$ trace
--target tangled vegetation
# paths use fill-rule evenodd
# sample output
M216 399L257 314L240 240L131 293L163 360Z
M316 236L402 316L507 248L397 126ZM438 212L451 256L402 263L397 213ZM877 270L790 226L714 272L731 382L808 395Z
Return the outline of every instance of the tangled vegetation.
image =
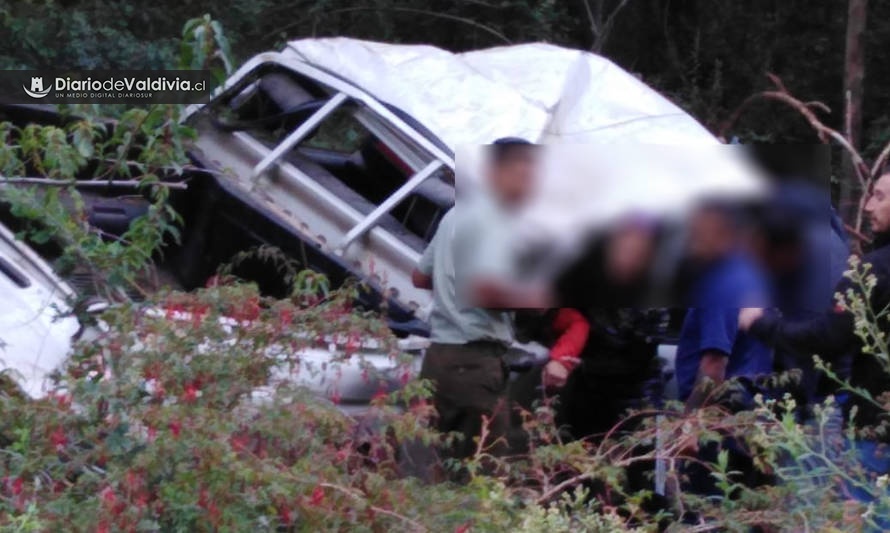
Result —
M357 339L376 339L398 360L394 340L377 317L349 309L352 293L335 291L320 302L299 291L286 301L262 298L253 286L234 283L189 293L164 294L140 305L120 304L104 312L97 327L78 342L52 393L36 402L6 391L0 397L0 478L0 523L5 531L508 531L650 531L679 528L678 516L697 513L697 530L747 531L753 525L779 530L850 531L890 512L887 476L873 479L844 446L843 433L829 431L833 406L822 406L815 425L798 424L792 401L761 400L756 410L732 414L715 405L689 417L678 408L632 415L647 420L639 429L589 441L563 442L546 405L524 416L530 451L507 458L488 457L484 433L476 454L463 465L438 462L432 452L444 441L430 427L429 385L415 380L396 392L382 390L367 413L355 419L336 410L336 399L313 396L291 377L319 371L303 363L299 354L337 338L345 358L358 347ZM710 467L724 496L710 500L679 491L684 459L679 438L655 439L695 432L703 442L737 434L762 470L776 482L753 488L740 482L723 452ZM627 466L658 459L667 463L667 502L656 506L651 490L629 492L624 481ZM886 321L886 313L870 315L867 306L852 305L878 357L887 358L882 337L869 334L866 325ZM434 482L418 474L418 465L428 469L467 468L468 483ZM854 489L868 491L875 499L871 505L859 504L845 493ZM890 412L887 397L874 399Z

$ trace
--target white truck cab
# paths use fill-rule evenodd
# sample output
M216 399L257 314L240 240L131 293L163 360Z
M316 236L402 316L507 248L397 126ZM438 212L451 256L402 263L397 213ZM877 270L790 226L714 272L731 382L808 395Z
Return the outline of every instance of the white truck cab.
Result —
M79 332L80 325L76 317L69 314L69 305L74 295L70 287L55 275L49 265L25 244L18 240L7 227L0 225L0 299L4 302L0 306L0 372L10 379L27 395L34 398L43 396L48 390L51 374L63 364L70 352L73 337Z

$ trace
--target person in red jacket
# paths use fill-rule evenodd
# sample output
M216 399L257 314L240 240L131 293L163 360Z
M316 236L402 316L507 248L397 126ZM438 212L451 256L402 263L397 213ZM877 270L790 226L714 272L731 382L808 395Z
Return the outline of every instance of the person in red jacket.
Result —
M563 387L567 381L568 377L581 361L580 356L587 342L590 330L590 325L585 316L575 309L569 308L560 308L546 314L552 316L550 322L551 338L555 339L550 346L550 360L545 366L542 373L542 381L545 388L549 390L554 390Z
M533 411L535 404L555 395L564 387L572 373L581 362L581 355L587 343L590 330L590 324L582 313L572 307L546 310L532 310L528 309L517 311L515 319L516 337L520 342L537 342L549 349L549 359L546 365L533 367L520 374L510 385L509 392L511 411L511 422L508 437L510 447L513 453L520 453L528 449L528 436L523 429L522 411Z
M549 348L549 359L546 365L532 368L519 375L510 385L510 395L514 409L514 423L519 424L521 420L517 410L531 410L536 402L556 393L566 384L571 374L581 362L581 355L587 343L590 332L590 324L583 314L574 308L559 308L546 310L526 310L518 311L515 318L516 338L521 342L535 342Z

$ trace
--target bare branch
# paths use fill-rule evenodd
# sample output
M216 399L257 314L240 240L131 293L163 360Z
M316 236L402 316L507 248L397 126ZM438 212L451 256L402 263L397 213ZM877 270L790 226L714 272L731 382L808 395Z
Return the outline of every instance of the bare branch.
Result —
M871 169L870 175L872 179L876 179L882 172L885 163L890 155L890 141L884 147L875 161Z
M598 22L592 11L588 0L581 0L586 12L590 26L592 35L595 41L598 36L600 31Z
M536 503L541 505L546 503L566 489L576 485L593 477L592 473L583 473L570 478L556 485L544 492L537 498Z
M135 188L143 186L157 186L166 187L172 189L184 190L188 188L188 184L181 182L156 182L147 184L137 180L62 180L46 178L30 177L24 177L8 178L0 176L0 184L29 184L53 186L95 187L117 186Z
M321 482L319 486L332 489L342 493L357 501L366 505L374 512L380 514L388 516L411 526L414 532L429 531L427 527L408 517L391 510L376 506L370 503L365 495L357 490L333 483Z
M767 72L766 74L768 78L780 91L785 93L789 93L789 92L780 78L776 75L772 73Z
M816 133L822 143L837 142L849 156L853 170L862 192L859 198L853 226L846 225L849 232L855 236L859 242L868 243L872 241L861 232L863 222L865 205L872 182L876 179L890 156L890 142L884 147L870 168L852 142L853 126L851 121L852 109L851 93L847 91L845 95L846 112L844 118L845 135L827 126L815 115L814 109L830 112L829 108L819 101L802 102L790 94L778 76L768 73L767 75L776 88L751 95L732 113L730 117L720 128L718 136L723 139L726 133L738 120L746 108L754 101L763 99L780 101L798 111L807 121Z
M600 52L604 46L610 34L615 22L616 17L626 6L630 0L621 0L604 18L603 14L604 0L597 0L597 12L594 13L590 5L590 0L582 0L589 23L593 40L590 49L594 52Z
M810 101L805 103L805 105L810 108L814 108L819 110L827 114L831 113L830 109L827 105L820 101Z
M289 23L270 32L272 35L276 35L296 27L311 19L316 19L326 16L331 16L351 12L374 11L387 11L409 13L450 20L474 27L491 35L502 41L506 44L512 44L512 41L498 31L491 27L468 18L450 14L429 10L405 7L387 6L372 7L368 6L358 6L354 7L343 8L319 13L315 13L310 16L301 18L294 22Z
M614 24L616 16L618 15L620 11L624 9L629 2L629 0L621 0L619 4L613 9L606 19L605 23L603 25L603 41L607 37L611 29Z
M815 131L822 143L827 143L832 140L836 142L850 154L854 170L861 185L866 185L866 175L869 171L868 166L855 148L850 144L849 140L836 130L825 125L816 115L813 111L813 107L828 110L827 106L823 104L818 105L814 102L805 103L794 97L788 92L780 78L768 72L767 77L776 85L777 90L763 91L750 96L734 111L728 120L724 123L719 132L720 137L725 137L726 132L735 124L748 106L753 102L761 99L774 100L784 103L798 111Z
M855 237L866 244L870 244L872 241L872 239L868 237L855 228L845 223L844 225L845 229Z

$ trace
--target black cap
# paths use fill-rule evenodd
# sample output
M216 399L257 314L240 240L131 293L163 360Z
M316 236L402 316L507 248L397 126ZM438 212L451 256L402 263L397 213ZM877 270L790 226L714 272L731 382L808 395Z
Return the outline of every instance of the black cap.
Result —
M504 146L515 145L529 145L534 144L529 141L525 139L518 137L503 137L498 139L493 142L494 145Z
M517 137L503 137L494 141L490 147L490 154L491 162L495 164L502 163L512 156L515 152L524 152L536 146L532 143L524 139Z

